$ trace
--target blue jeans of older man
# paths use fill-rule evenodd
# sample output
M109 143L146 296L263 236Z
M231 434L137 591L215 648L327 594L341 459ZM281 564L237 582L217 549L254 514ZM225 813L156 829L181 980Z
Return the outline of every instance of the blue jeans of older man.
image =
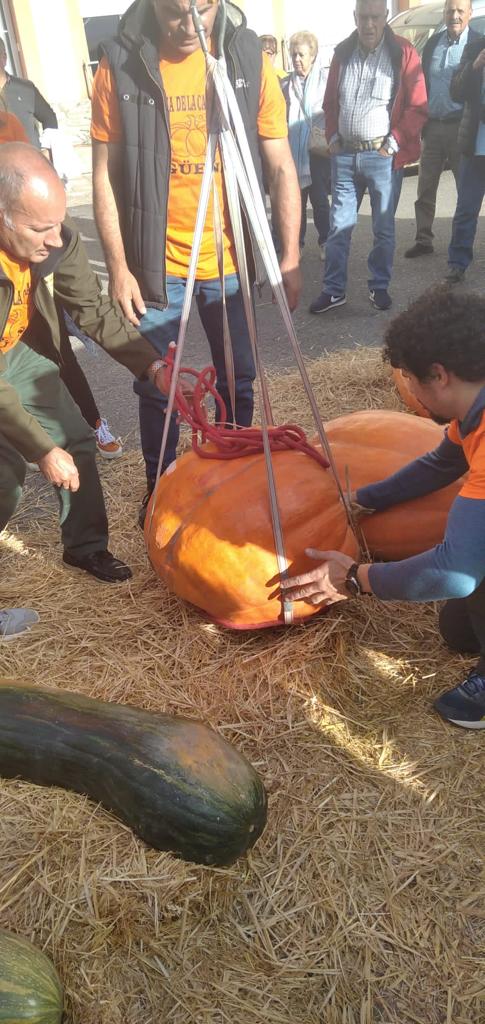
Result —
M354 153L343 153L332 156L332 202L330 220L330 230L326 245L326 257L324 287L326 293L341 297L346 291L348 262L352 232L357 222L358 210L363 193L367 187L369 194L372 214L373 246L368 258L369 290L387 290L391 278L395 245L395 209L399 195L393 173L391 156L382 156L376 151L365 151Z
M253 385L255 370L238 274L232 274L225 277L226 306L232 343L235 375L235 421L238 426L251 426L253 411ZM209 344L213 363L217 373L216 387L226 406L228 423L232 420L232 410L226 374L224 351L222 294L219 279L195 282L194 293L198 310ZM167 399L149 382L135 380L133 387L139 398L139 411L141 442L145 461L148 488L152 488L155 481L161 445ZM168 307L164 310L150 307L140 321L139 332L149 340L163 358L166 354L170 342L177 340L186 286L186 279L168 275L167 280ZM172 414L162 468L162 472L175 459L179 433L175 415Z

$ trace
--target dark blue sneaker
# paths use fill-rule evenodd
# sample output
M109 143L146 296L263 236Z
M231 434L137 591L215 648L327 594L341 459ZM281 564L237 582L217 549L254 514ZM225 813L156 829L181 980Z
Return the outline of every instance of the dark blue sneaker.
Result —
M485 677L472 670L463 683L443 694L435 700L434 706L441 716L453 724L470 729L485 729Z
M369 298L372 304L379 310L386 310L390 308L392 304L392 300L386 289L369 290Z
M318 314L342 305L346 303L346 294L338 296L330 295L324 291L314 300L313 300L309 307L309 311L314 314Z

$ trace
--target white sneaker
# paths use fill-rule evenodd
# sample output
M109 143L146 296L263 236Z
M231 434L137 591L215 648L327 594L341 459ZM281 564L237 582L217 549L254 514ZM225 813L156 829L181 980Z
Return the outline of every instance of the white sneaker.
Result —
M108 427L107 420L102 418L97 421L95 430L97 450L101 456L107 459L115 459L122 456L123 450L120 438L115 438L111 433Z
M320 259L323 263L325 260L325 243L321 243L319 246L319 253Z
M5 608L0 610L0 641L8 641L16 638L22 634L29 631L32 625L36 624L39 620L39 616L37 612L31 609L17 608Z

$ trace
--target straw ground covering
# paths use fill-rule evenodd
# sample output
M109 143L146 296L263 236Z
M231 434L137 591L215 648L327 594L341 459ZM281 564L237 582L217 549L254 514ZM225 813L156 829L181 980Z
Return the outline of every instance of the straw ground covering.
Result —
M2 537L0 605L24 603L40 610L42 621L29 638L1 649L1 674L35 683L74 689L95 697L206 719L249 757L263 776L270 796L267 831L249 856L228 869L208 870L147 848L110 814L77 795L9 780L0 784L0 925L33 939L51 955L65 984L67 1024L427 1024L482 1024L485 1019L485 933L483 857L484 735L448 727L431 711L431 698L460 679L471 663L446 651L436 636L436 608L353 601L298 627L255 634L231 634L209 624L164 590L147 565L141 534L134 524L144 479L139 455L101 467L110 513L112 549L133 565L132 583L111 589L61 568L59 535L47 488L40 498L27 494L23 509ZM364 407L400 407L377 351L364 349L324 358L311 365L312 380L325 417ZM271 387L280 418L309 426L296 376L286 374Z

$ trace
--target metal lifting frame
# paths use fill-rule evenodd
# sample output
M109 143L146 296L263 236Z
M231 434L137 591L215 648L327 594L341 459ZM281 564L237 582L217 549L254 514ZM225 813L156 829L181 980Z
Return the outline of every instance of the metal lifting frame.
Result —
M260 386L260 417L276 555L279 575L286 579L288 572L268 431L273 421L266 379L259 357L257 329L247 262L241 205L263 261L268 280L282 315L309 402L321 446L326 455L351 528L355 534L354 522L346 501L314 394L308 377L289 308L264 204L242 118L232 86L227 75L222 45L226 20L225 0L220 0L219 58L215 58L208 50L205 34L195 0L190 1L190 10L205 58L207 71L206 106L208 143L184 299L177 342L149 523L150 532L171 416L174 408L175 394L182 358L195 282L199 254L211 190L214 197L214 233L222 292L224 347L228 385L234 418L235 402L235 377L224 290L224 258L221 215L213 168L219 151L241 285L241 290L256 371ZM285 625L293 622L292 601L281 598Z

